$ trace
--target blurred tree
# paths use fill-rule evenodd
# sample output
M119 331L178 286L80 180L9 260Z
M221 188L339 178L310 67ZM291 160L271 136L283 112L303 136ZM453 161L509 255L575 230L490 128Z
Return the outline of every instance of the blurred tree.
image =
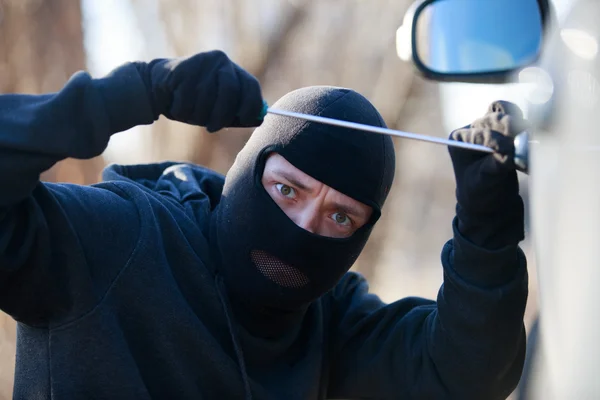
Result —
M0 0L0 93L39 93L56 91L63 86L71 74L85 68L85 55L83 45L80 3L76 0ZM14 373L15 341L15 323L7 315L1 315L0 323L0 399L11 399ZM42 180L69 182L86 184L98 181L103 162L101 158L85 161L68 159L60 163L42 176Z

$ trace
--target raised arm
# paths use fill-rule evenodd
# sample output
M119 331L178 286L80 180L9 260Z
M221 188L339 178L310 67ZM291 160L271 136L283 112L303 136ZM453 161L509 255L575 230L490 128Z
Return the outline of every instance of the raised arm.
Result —
M39 181L39 175L59 161L68 157L84 159L100 155L107 146L111 134L125 130L137 125L153 123L154 119L144 83L134 65L125 65L103 79L93 79L85 72L76 73L59 93L40 95L26 95L18 94L0 95L0 171L4 171L0 175L0 207L5 209L16 204L30 196Z
M444 280L436 302L418 298L405 299L386 305L369 292L365 281L351 275L335 289L332 295L334 313L333 324L337 334L333 345L335 362L332 366L329 390L332 398L423 399L506 399L518 384L524 363L526 341L523 320L528 291L528 281L525 256L517 245L523 238L523 204L518 192L517 175L510 158L512 135L518 133L519 112L506 103L494 103L485 118L452 134L453 139L489 145L505 153L507 157L486 155L462 149L450 150L457 182L457 216L453 223L454 238L446 244L442 253Z
M49 319L73 313L72 307L84 307L95 300L93 295L102 289L97 287L87 261L89 254L99 248L117 250L120 255L105 265L104 277L112 275L111 269L121 268L136 241L140 222L137 210L129 197L113 183L87 187L41 183L39 179L40 174L62 159L69 157L84 159L99 155L104 151L112 134L140 125L153 123L161 114L178 121L209 127L212 131L228 126L255 126L259 124L262 99L258 81L228 59L224 53L215 51L180 59L165 59L124 64L105 77L96 80L83 71L75 74L61 91L52 94L38 95L0 95L0 307L18 320L36 324L45 324Z

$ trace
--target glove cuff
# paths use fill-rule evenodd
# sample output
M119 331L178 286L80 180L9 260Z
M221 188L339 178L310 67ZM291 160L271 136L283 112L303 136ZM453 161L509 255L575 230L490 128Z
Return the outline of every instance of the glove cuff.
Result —
M493 209L488 213L473 213L462 207L458 202L456 206L457 225L458 229L463 236L477 246L490 250L494 250L508 246L515 246L524 239L524 206L522 198L518 194L510 204L505 204L500 208Z
M139 125L151 124L154 120L151 108L151 103L145 95L145 84L131 64L126 64L114 70L104 78L94 79L94 85L102 96L110 125L110 130L111 134L124 131Z
M458 222L454 219L452 226L455 236L444 247L442 254L442 260L446 273L455 273L465 282L483 289L496 288L507 285L526 285L527 278L526 259L522 250L517 246L507 246L489 249L474 245L471 240L464 237L457 226Z
M167 93L168 92L157 87L154 82L153 75L160 66L159 64L164 64L168 59L155 59L148 63L144 62L134 62L132 63L136 68L144 83L149 101L151 105L155 122L161 115L166 115L170 101Z

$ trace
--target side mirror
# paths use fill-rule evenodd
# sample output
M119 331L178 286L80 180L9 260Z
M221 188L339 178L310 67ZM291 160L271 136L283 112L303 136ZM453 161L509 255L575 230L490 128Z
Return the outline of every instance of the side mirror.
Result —
M439 81L482 83L503 83L509 81L514 73L536 62L541 52L545 27L549 6L547 0L419 0L411 9L412 18L404 18L410 25L410 44L412 51L411 58L417 68L426 78Z

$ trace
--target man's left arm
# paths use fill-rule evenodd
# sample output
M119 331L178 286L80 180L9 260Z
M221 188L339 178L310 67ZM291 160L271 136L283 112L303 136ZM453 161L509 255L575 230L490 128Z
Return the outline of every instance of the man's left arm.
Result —
M421 399L505 399L518 384L525 356L525 334L523 319L527 295L527 275L525 258L520 249L513 247L490 251L475 246L458 233L455 225L455 238L444 246L442 257L444 272L444 283L439 292L436 302L419 298L406 298L386 305L376 296L369 293L366 281L358 275L348 274L333 292L335 329L329 390L330 398ZM468 281L453 268L458 263L471 263L471 271L484 271L478 276L473 272ZM485 283L490 282L510 270L512 277L501 283Z
M518 384L524 363L526 339L523 321L528 291L528 280L525 257L518 244L523 238L523 204L518 192L516 172L511 164L511 131L518 130L514 115L520 117L511 104L501 102L492 104L486 117L461 130L453 132L453 139L488 145L510 156L504 157L481 154L461 149L450 151L457 183L457 216L453 222L454 238L447 243L442 252L444 280L436 302L418 298L408 298L386 305L375 295L369 294L366 282L357 275L349 274L332 292L333 325L332 361L329 379L329 394L331 398L416 399L506 399Z

